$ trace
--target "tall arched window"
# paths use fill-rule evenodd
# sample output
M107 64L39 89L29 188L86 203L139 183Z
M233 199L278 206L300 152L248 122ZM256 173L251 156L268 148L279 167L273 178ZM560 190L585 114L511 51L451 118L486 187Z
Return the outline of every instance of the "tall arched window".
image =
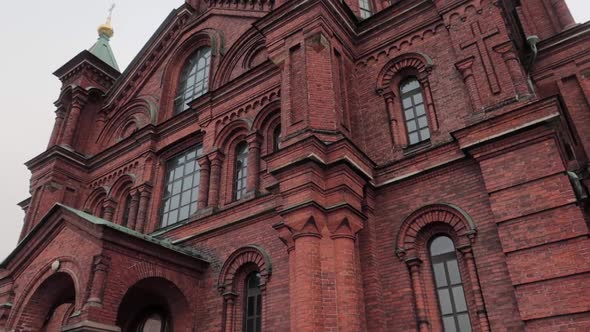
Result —
M275 152L279 150L281 146L280 140L281 134L281 126L279 125L277 126L276 126L273 132L273 152Z
M256 272L252 272L246 279L246 284L244 310L244 317L243 332L260 332L261 330L262 302L260 286L260 273Z
M371 8L369 0L359 0L359 5L361 18L365 19L371 16L372 15Z
M445 332L471 332L472 330L468 313L467 305L457 259L454 243L449 237L442 235L436 237L431 241L429 250L434 277L436 290L443 324Z
M234 183L234 200L238 200L244 197L246 193L247 185L247 168L248 150L248 146L247 142L241 142L236 148L235 168Z
M408 141L410 145L429 140L431 136L428 121L423 95L422 88L419 82L415 77L412 77L407 79L400 84L400 92Z
M207 93L209 84L209 74L211 55L211 48L207 47L202 47L192 54L187 61L184 66L181 74L176 98L175 99L175 113L177 114L186 110L189 108L187 104L203 94Z

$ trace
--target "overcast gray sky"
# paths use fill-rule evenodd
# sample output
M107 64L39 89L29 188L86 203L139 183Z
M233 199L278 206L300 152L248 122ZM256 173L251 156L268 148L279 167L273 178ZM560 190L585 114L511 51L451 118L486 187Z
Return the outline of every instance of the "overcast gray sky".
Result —
M16 204L29 196L28 190L30 174L23 163L45 150L54 121L54 102L59 95L60 83L51 73L82 50L90 47L97 38L96 27L104 21L112 0L37 0L33 1L12 1L4 3L0 15L0 96L3 120L0 132L0 151L2 158L0 165L0 260L7 256L16 246L24 215ZM119 0L113 16L115 35L111 42L115 55L122 70L126 67L172 9L182 4L184 0ZM586 0L567 0L577 21L584 22L590 19L590 2Z

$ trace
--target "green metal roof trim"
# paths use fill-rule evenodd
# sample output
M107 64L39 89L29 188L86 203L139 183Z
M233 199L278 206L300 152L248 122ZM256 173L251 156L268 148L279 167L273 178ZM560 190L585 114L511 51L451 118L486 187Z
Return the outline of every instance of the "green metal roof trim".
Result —
M113 52L110 46L109 40L108 36L104 34L100 34L97 41L89 50L91 53L101 60L115 69L120 72L118 65Z
M208 262L211 261L201 254L192 250L174 245L168 241L160 240L153 237L130 229L113 223L106 220L87 213L64 205L59 203L55 204L75 214L91 223L104 226L143 240L156 244L163 247L177 252L186 255Z
M54 213L60 208L68 211L76 215L82 219L95 225L100 225L148 242L155 244L159 246L178 253L187 256L209 263L213 260L211 258L195 250L178 246L173 244L169 241L157 239L153 237L130 229L113 223L103 219L87 213L59 203L57 203L42 219L17 246L0 264L0 268L4 268L12 259L25 245L44 224L47 217Z

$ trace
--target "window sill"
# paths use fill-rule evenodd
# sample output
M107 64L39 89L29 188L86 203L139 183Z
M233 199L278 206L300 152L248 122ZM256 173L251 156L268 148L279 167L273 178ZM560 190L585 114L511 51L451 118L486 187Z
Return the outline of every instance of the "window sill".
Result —
M403 148L402 149L404 156L416 153L427 149L431 147L432 143L430 139L424 141L410 145L407 146Z

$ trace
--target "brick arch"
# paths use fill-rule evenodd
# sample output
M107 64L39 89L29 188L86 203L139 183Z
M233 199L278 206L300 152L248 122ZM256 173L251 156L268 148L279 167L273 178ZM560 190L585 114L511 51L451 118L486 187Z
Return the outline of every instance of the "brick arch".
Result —
M174 53L167 60L162 77L162 85L163 87L160 108L163 111L158 114L159 123L172 116L174 109L174 101L178 88L178 82L182 71L188 58L201 47L211 47L211 61L209 70L209 90L212 90L215 85L214 78L222 56L225 52L224 47L224 37L221 31L208 28L194 32L186 32L191 36L176 46Z
M280 103L279 99L270 103L263 108L256 116L253 122L253 130L255 130L261 135L263 139L262 150L262 155L272 152L273 148L274 140L273 135L274 131L277 127L281 125Z
M458 245L467 244L471 242L477 230L475 224L470 216L460 208L451 204L442 203L440 204L428 205L417 210L408 216L401 225L397 238L396 252L400 259L404 259L407 257L415 257L417 253L418 241L419 236L426 229L437 224L444 224L454 232L460 242Z
M237 250L229 256L222 268L218 280L218 288L222 293L227 292L236 293L236 277L242 268L251 264L255 266L261 277L260 285L263 286L268 282L272 272L272 264L269 256L263 248L255 245L248 245Z
M378 77L376 90L381 94L389 89L399 81L403 75L404 71L411 71L417 75L428 75L432 69L433 63L432 59L428 55L417 52L415 53L407 53L399 56L389 61L382 69Z
M237 119L226 125L220 130L216 136L214 143L214 148L218 149L222 151L228 152L229 147L233 141L235 141L236 137L244 135L245 136L249 131L252 124L243 119Z
M125 129L131 125L135 125L135 130L138 130L149 124L154 124L157 116L157 106L151 97L141 97L133 100L125 106L124 105L123 110L110 117L105 125L97 136L96 143L102 147L106 147L115 143L119 140L126 138Z
M27 331L20 328L22 325L26 325L30 331L36 331L40 329L44 321L42 321L52 308L58 304L62 304L64 292L72 292L74 297L73 305L75 309L80 310L85 299L82 283L80 279L82 275L80 267L74 257L66 256L62 256L45 263L22 289L25 290L16 300L6 326L11 327L16 330ZM59 261L59 267L54 270L54 262Z
M88 196L84 204L84 210L92 214L100 217L99 214L103 202L107 199L109 188L104 186L102 186L93 190Z
M125 289L125 293L121 298L117 306L117 315L116 324L124 330L134 330L133 326L142 315L148 310L154 307L159 307L165 310L168 315L174 331L192 331L192 317L194 309L190 304L185 294L177 285L169 279L162 276L153 276L138 280L130 286Z

